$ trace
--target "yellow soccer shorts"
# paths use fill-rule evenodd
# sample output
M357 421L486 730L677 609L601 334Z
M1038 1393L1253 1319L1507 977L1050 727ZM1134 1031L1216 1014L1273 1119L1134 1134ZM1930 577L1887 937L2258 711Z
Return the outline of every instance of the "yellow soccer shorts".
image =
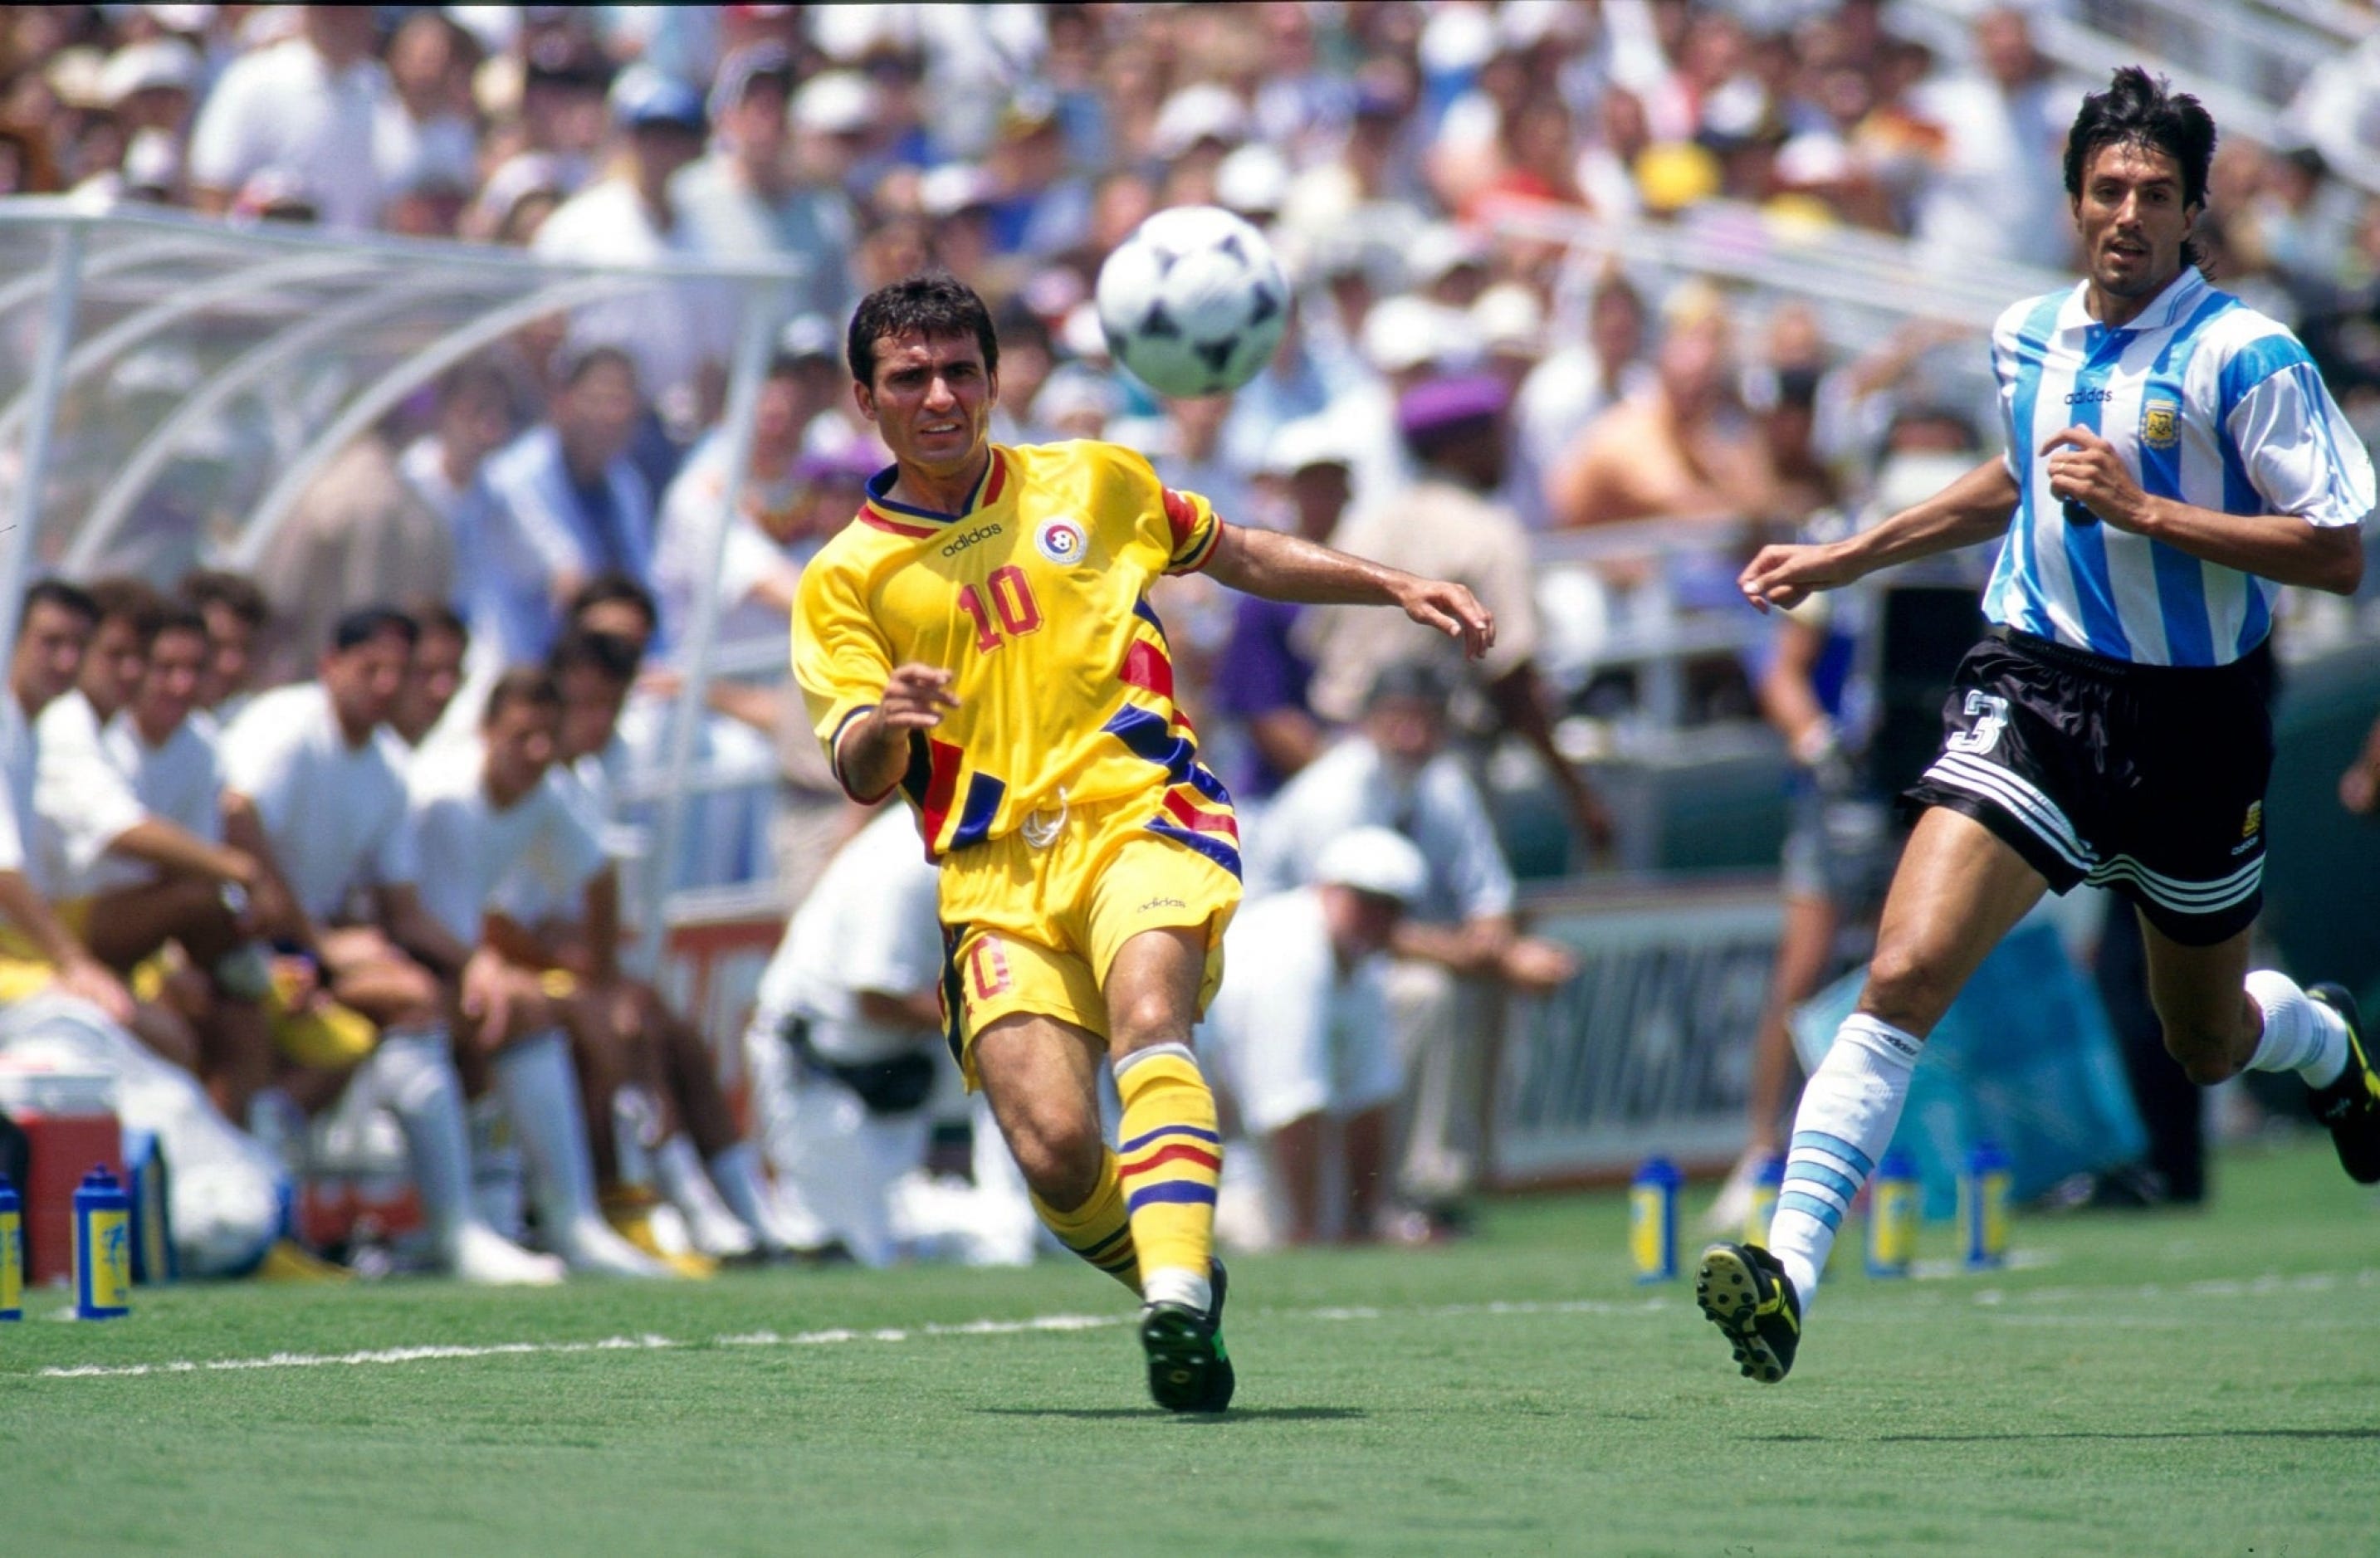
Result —
M0 1006L9 1005L38 993L53 981L58 969L37 943L12 925L0 925ZM79 941L87 940L93 901L88 896L55 901L50 907L59 925Z
M942 992L953 1049L970 1090L979 1086L971 1056L974 1036L997 1019L1023 1012L1051 1016L1106 1039L1111 1031L1102 990L1119 950L1134 936L1155 929L1203 928L1208 943L1198 1006L1201 1014L1221 983L1223 933L1241 896L1236 828L1227 805L1184 801L1184 785L1066 809L1050 834L1028 828L954 852L941 862L938 907L950 955Z

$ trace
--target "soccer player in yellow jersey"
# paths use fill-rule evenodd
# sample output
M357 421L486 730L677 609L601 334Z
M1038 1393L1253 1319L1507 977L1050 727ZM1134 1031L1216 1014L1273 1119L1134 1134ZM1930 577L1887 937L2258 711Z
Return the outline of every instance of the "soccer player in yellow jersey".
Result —
M1166 489L1139 453L1094 441L1018 448L990 444L987 426L998 396L998 343L981 298L939 274L898 281L862 300L846 343L857 403L894 456L859 514L803 571L794 627L794 669L841 784L863 802L903 791L941 868L939 907L949 958L943 1008L962 1070L986 1096L1047 1223L1066 1246L1139 1293L1151 1394L1170 1410L1217 1411L1228 1405L1235 1378L1220 1333L1224 1276L1211 1251L1220 1149L1214 1102L1191 1049L1192 1028L1220 980L1222 933L1241 894L1237 832L1227 791L1200 762L1189 722L1174 706L1169 647L1146 592L1160 575L1203 569L1229 586L1281 601L1393 604L1480 655L1494 639L1491 615L1461 585L1423 579L1283 534L1224 525L1202 497ZM1098 1109L1097 1066L1111 1065L1123 1106L1120 1146L1107 1147Z

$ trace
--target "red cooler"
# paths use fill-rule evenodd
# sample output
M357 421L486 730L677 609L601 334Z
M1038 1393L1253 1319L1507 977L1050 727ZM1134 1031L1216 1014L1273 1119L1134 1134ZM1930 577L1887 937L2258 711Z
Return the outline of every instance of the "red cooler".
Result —
M30 1168L22 1200L27 1284L72 1282L73 1198L81 1177L102 1163L121 1178L125 1174L113 1078L103 1074L20 1067L0 1063L0 1108L25 1131L30 1144Z

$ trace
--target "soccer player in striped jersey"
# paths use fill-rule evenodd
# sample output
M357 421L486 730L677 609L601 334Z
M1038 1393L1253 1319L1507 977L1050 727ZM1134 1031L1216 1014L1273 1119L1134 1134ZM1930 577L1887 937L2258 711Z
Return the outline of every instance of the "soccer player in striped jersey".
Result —
M1224 1288L1211 1249L1220 1155L1214 1101L1191 1048L1192 1028L1220 981L1222 933L1241 894L1238 835L1227 792L1200 761L1189 722L1175 706L1169 645L1146 593L1160 576L1203 569L1227 585L1276 600L1392 605L1484 654L1494 623L1467 590L1359 560L1292 536L1224 525L1202 497L1165 488L1140 454L1095 441L1011 448L988 442L999 389L998 343L982 299L945 274L896 282L862 300L847 334L856 402L895 456L856 518L804 570L795 622L794 670L841 785L863 803L903 791L940 866L939 909L950 952L943 1006L963 1073L985 1092L1045 1221L1063 1244L1139 1292L1151 1394L1168 1410L1213 1411L1228 1405L1235 1376L1219 1335ZM1111 1066L1123 1107L1119 1148L1107 1148L1097 1106L1097 1066Z
M2129 67L2084 102L2068 139L2063 175L2089 274L2071 290L2017 304L2001 316L1992 340L2008 447L1931 498L1845 542L1764 548L1741 576L1744 594L1765 611L1915 557L2007 535L1983 605L1994 627L1963 661L1946 708L1943 751L1905 799L1921 812L1889 892L1864 993L1802 1095L1767 1247L1719 1244L1704 1253L1696 1296L1748 1376L1774 1383L1792 1367L1804 1314L1843 1215L1892 1135L1922 1042L1994 943L2047 892L2101 883L2131 901L2144 933L2152 996L2170 1055L2202 1086L2252 1069L2300 1074L2352 1178L2380 1183L2380 1091L2348 992L2249 966L2265 852L2263 797L2271 761L2271 602L2281 584L2350 593L2362 575L2359 526L2375 505L2371 462L2300 344L2285 328L2208 284L2195 269L2191 230L2204 211L2216 127L2198 102Z

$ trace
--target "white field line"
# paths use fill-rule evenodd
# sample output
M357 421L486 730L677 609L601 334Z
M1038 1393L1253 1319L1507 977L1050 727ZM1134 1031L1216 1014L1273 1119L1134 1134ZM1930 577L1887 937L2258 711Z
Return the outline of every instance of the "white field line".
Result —
M1059 1314L1015 1320L989 1319L898 1328L838 1328L790 1333L763 1330L688 1342L651 1333L576 1342L423 1345L324 1354L284 1352L256 1357L120 1365L49 1366L24 1377L64 1379L125 1378L286 1369L348 1368L495 1357L740 1347L766 1348L835 1345L860 1343L899 1344L922 1339L1075 1332L1126 1326L1134 1316ZM2196 1299L2251 1298L2353 1288L2380 1288L2380 1268L2351 1272L2327 1272L2168 1284L2045 1288L2010 1295L1988 1287L1971 1296L1978 1307L2175 1296ZM1670 1297L1652 1296L1633 1303L1595 1300L1503 1301L1400 1308L1339 1307L1259 1310L1265 1317L1346 1323L1397 1318L1463 1318L1587 1314L1615 1316L1658 1314L1682 1307Z

